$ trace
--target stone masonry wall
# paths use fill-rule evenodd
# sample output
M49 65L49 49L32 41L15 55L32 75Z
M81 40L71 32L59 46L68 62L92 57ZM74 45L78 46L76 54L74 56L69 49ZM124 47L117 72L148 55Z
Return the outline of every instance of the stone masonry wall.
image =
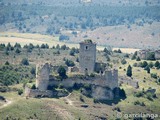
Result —
M49 86L49 81L50 67L49 63L44 63L46 64L38 65L37 64L36 73L36 88L40 90L47 90L48 84Z
M89 75L90 74L94 72L95 65L96 59L96 44L92 43L89 43L83 42L81 43L80 44L80 49L79 58L80 68L80 72L84 74L85 74L87 71Z

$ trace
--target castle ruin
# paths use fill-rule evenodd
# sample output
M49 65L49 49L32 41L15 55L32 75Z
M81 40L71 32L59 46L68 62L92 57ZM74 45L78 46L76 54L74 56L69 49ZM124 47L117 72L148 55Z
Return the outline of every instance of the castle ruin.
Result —
M52 68L50 64L48 63L44 63L36 66L36 88L35 90L29 89L31 88L26 87L25 92L26 96L31 97L43 96L50 97L54 97L56 96L61 97L67 95L67 93L62 91L55 91L49 89L49 88L53 88L56 86L62 85L65 88L74 88L76 84L77 85L82 85L86 84L90 86L90 90L83 90L82 93L86 94L96 99L101 100L113 100L115 96L115 93L113 92L115 88L118 88L118 70L114 69L112 70L106 67L102 73L103 74L98 75L98 74L93 77L89 76L90 74L95 72L96 66L96 44L94 43L90 40L86 40L86 41L80 43L80 51L79 56L80 60L79 64L79 68L77 67L78 68L80 73L71 77L61 80L56 80L58 79L54 76L49 74ZM78 71L77 68L76 71Z

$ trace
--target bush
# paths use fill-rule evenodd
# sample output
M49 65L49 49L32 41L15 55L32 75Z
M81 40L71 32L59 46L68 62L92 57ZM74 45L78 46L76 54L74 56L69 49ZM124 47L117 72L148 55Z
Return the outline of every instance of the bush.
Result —
M11 64L7 61L6 60L5 65L9 65Z
M126 94L124 90L125 89L120 89L119 92L119 96L123 98L126 98Z
M135 105L145 106L144 102L141 102L138 100L134 102L134 106Z
M155 67L159 67L160 65L159 61L156 61L155 63Z
M136 61L141 61L140 57L138 56L136 59Z
M76 65L75 64L73 61L67 59L65 62L65 63L68 67L72 67Z
M69 37L65 35L60 35L59 40L60 41L69 40Z
M17 48L15 51L18 55L21 51Z
M70 53L68 53L72 56L74 56L75 53L74 50L71 49Z
M136 97L143 97L144 93L145 92L140 91L138 92L137 92L133 95Z
M151 62L147 65L151 68L154 66L153 63L154 62Z
M23 93L23 89L18 89L18 95L22 95Z
M127 71L126 75L130 77L132 76L132 67L129 65L127 69Z
M96 103L100 102L96 99L93 99L94 104L95 103Z
M147 99L151 101L153 101L152 94L151 93L147 93L146 96Z
M85 102L82 95L80 95L79 99L81 102Z
M96 74L92 73L91 72L90 77L95 77L95 75Z
M139 65L136 63L134 63L133 66L136 67Z
M77 56L76 61L77 62L79 62L79 58Z
M150 69L149 66L147 66L143 69L147 71L147 73L150 73Z
M144 62L143 60L142 65L141 67L144 68L149 65L148 64L145 60Z
M151 73L151 78L157 79L157 74L155 73Z
M64 67L62 66L61 65L58 69L58 71L57 71L60 77L63 79L67 78L66 71Z
M128 62L124 59L122 59L121 62L123 65L127 63Z
M146 56L146 59L149 60L155 60L155 53L153 52L148 52Z
M36 85L34 83L31 88L32 89L36 89Z
M27 58L23 58L21 62L22 65L29 65L29 62Z
M34 69L32 66L31 72L30 70L31 74L35 75L36 73L35 67Z

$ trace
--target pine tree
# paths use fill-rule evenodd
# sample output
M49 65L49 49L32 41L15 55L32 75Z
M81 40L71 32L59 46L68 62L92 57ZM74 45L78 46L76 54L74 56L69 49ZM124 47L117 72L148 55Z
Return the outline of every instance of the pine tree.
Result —
M127 69L127 71L126 75L130 77L132 76L132 67L129 65Z

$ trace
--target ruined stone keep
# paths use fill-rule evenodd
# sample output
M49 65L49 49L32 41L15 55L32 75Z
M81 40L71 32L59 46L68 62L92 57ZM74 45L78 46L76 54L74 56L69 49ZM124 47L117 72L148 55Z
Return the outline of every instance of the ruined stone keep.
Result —
M80 48L79 57L79 61L80 71L81 73L90 74L94 72L96 60L96 44L94 43L90 40L85 40L85 41L80 43Z

